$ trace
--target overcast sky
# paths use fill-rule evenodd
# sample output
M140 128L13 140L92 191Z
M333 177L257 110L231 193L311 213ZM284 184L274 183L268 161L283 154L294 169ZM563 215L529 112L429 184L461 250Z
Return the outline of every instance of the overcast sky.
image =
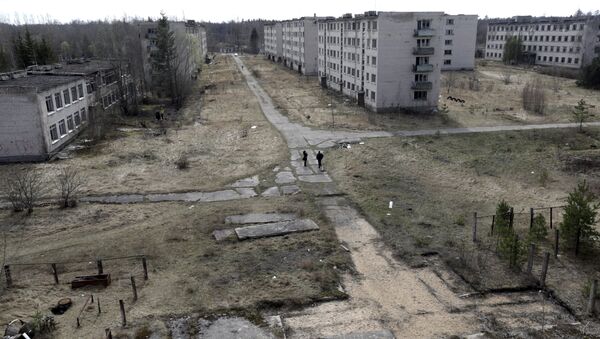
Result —
M320 16L340 16L345 13L362 13L369 10L386 11L443 11L450 14L477 14L481 17L507 17L516 15L555 16L567 16L572 14L579 8L586 12L600 9L600 0L578 0L568 1L546 0L491 0L487 1L463 0L430 0L422 1L382 0L298 0L294 1L276 0L147 0L144 1L118 0L85 1L47 0L0 0L0 21L14 21L18 16L21 23L28 21L38 21L40 17L48 17L63 22L68 22L75 19L88 20L121 18L125 15L141 17L158 16L162 9L170 17L193 19L212 22L247 19L286 19L316 14Z

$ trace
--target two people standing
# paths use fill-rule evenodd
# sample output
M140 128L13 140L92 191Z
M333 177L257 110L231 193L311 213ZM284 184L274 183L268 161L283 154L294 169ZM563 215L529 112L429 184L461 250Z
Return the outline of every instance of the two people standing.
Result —
M323 171L322 160L323 162L324 154L319 151L318 152L316 156L316 157L318 164L318 168L322 171ZM304 163L304 167L306 167L307 166L308 154L304 149L302 159Z

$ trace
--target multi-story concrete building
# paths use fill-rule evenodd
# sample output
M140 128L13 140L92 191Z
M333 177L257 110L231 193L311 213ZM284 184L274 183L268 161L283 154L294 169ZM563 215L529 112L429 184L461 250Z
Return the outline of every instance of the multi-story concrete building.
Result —
M444 12L367 12L363 15L355 15L347 14L340 18L328 18L318 22L318 70L322 86L331 88L357 100L359 104L378 112L405 109L413 111L431 111L437 107L440 84L440 74L443 57L443 42L446 24Z
M544 17L519 16L507 19L492 20L488 25L488 29L485 54L485 59L496 60L502 60L505 44L512 37L520 38L523 50L523 58L531 62L539 65L570 68L577 69L590 63L596 57L600 56L600 17Z
M282 23L264 24L264 53L267 58L272 61L278 62L282 62L283 52L283 46Z
M315 17L305 17L281 22L282 28L282 62L288 67L295 70L304 75L316 75L318 67L317 64L317 21L319 18Z
M85 78L78 76L52 75L27 75L26 71L19 71L0 75L0 162L40 161L45 160L55 154L79 133L88 120L88 98L85 94Z
M206 31L204 27L193 20L189 20L185 22L169 22L169 28L174 34L178 60L175 62L181 69L181 73L195 78L200 70L207 53ZM152 82L153 74L151 56L157 49L157 32L158 22L143 22L138 24L139 35L141 46L141 51L144 74L144 81L147 89Z
M473 70L475 65L476 42L478 15L445 15L444 19L445 25L443 32L444 36L443 57L442 70Z

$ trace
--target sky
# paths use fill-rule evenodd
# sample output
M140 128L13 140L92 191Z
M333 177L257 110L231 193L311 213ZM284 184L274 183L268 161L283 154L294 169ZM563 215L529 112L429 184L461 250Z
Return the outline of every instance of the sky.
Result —
M171 18L216 22L247 19L287 19L304 16L340 16L345 13L362 13L369 10L386 11L443 11L450 14L477 14L481 17L508 17L516 15L553 16L570 16L579 8L585 12L600 10L600 0L578 0L568 1L546 0L495 0L491 1L459 0L429 0L421 1L383 0L298 0L294 1L274 0L160 0L133 1L129 0L75 1L57 0L0 0L0 21L7 22L34 23L47 18L65 23L77 19L85 21L103 19L119 19L125 16L145 18L149 16L156 17L163 11Z

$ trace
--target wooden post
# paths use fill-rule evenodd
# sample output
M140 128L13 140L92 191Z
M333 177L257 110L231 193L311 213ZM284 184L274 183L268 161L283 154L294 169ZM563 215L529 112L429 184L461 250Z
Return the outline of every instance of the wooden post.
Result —
M76 319L76 327L79 328L80 328L80 320L78 316Z
M550 207L550 229L554 228L553 227L553 207Z
M6 280L6 284L7 288L13 287L12 286L12 279L11 275L10 266L8 265L4 265L4 271Z
M103 274L103 265L101 260L97 260L97 264L98 272L99 276L101 274Z
M490 235L493 236L494 234L495 219L495 215L492 215L492 219L491 230Z
M541 287L544 287L547 274L550 253L548 252L546 252L544 256L543 264L540 279L540 283Z
M517 261L518 257L517 256L518 249L519 243L518 245L519 240L519 236L515 234L514 236L514 240L512 246L510 265L512 267L516 267L517 265Z
M514 208L512 207L510 208L509 221L509 228L511 229L513 228L514 216Z
M533 226L534 216L534 209L532 208L530 208L530 230Z
M555 229L555 235L554 252L554 256L556 257L558 256L559 248L559 230L557 229Z
M91 300L90 303L93 304L94 302L94 297L92 293L90 296Z
M105 328L105 333L106 339L111 339L113 338L112 335L111 331L108 327L106 330Z
M97 298L97 302L98 314L101 314L101 308L99 298Z
M575 255L576 257L579 253L580 241L581 230L581 227L579 227L577 231L577 234L575 248Z
M474 212L473 217L473 224L472 237L472 241L475 242L477 241L477 212Z
M148 279L147 262L145 257L142 257L142 263L144 275L144 280L148 280Z
M119 300L120 310L121 311L122 325L124 328L126 325L126 316L125 311L124 304L123 300Z
M590 289L590 293L587 307L587 311L588 315L593 315L595 306L595 302L597 290L598 280L594 279L592 282Z
M54 263L51 264L51 265L53 272L55 284L58 285L59 283L58 275L57 270L56 264Z
M131 276L131 284L133 292L133 301L137 301L138 297L137 292L135 280L134 276Z
M533 263L534 258L535 250L536 247L534 243L531 243L530 245L528 257L527 269L527 273L530 274L532 273Z

